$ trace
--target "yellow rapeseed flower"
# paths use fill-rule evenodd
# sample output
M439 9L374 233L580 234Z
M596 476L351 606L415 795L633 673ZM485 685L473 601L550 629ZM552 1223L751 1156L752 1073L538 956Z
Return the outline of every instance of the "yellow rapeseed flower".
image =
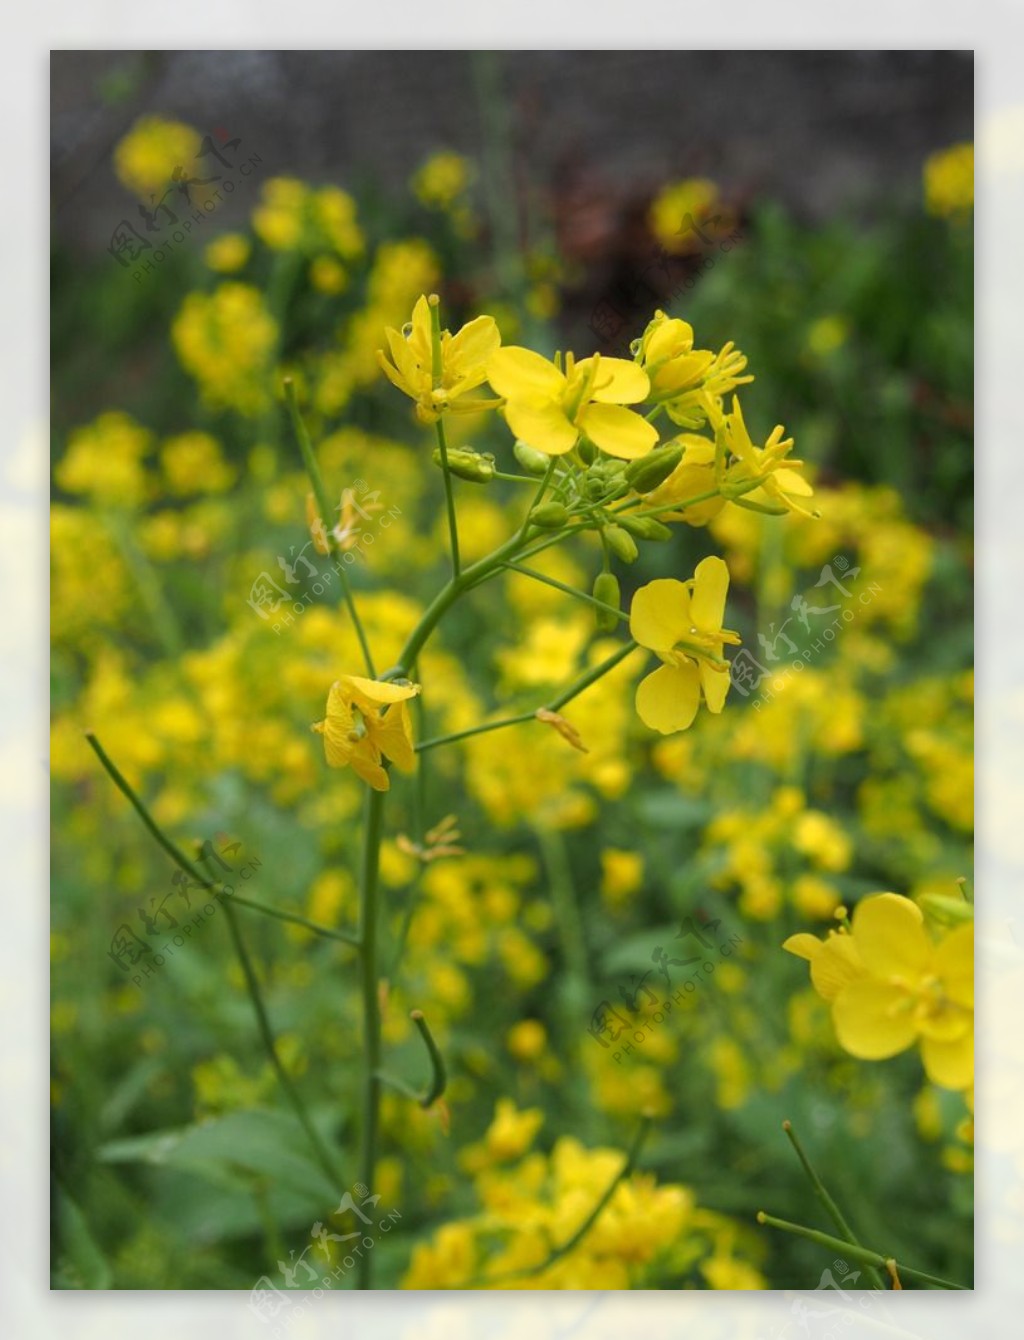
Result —
M796 499L811 497L813 491L809 483L792 467L803 463L792 459L785 464L794 439L783 437L784 429L780 424L775 427L762 448L754 446L744 421L738 399L734 395L732 413L724 417L719 428L724 444L737 461L725 471L722 488L727 498L732 491L742 489L753 480L759 480L758 485L741 493L733 492L734 499L739 505L776 512L792 511L806 517L817 516Z
M487 363L500 347L500 333L492 317L483 315L469 322L453 337L448 331L442 331L440 352L441 374L435 387L431 302L422 294L414 306L411 323L401 332L389 327L385 330L391 361L382 350L377 350L377 358L388 379L415 402L417 417L424 423L434 423L445 412L470 413L496 405L497 401L466 398L467 393L480 386L487 378Z
M973 1083L973 924L960 924L936 945L927 933L921 909L911 900L893 893L881 893L862 900L854 910L850 934L832 932L824 942L808 934L791 935L782 947L810 961L812 984L830 1004L839 1043L851 1054L862 1059L886 1059L920 1041L924 1069L933 1083L951 1089L965 1089Z
M387 791L391 781L381 761L386 758L406 772L416 764L407 701L420 692L420 685L385 683L347 674L332 685L328 697L325 720L313 724L312 729L324 735L326 760L331 767L350 767L375 790Z
M558 359L555 363L526 348L511 345L496 352L488 362L487 377L494 389L506 399L505 418L516 437L535 449L553 457L571 451L583 435L608 454L628 461L648 454L658 440L658 431L639 414L624 407L644 400L651 389L646 373L631 361L594 355L577 362L571 353L565 355L564 372Z
M729 576L725 562L714 555L701 561L689 582L659 578L636 591L630 611L630 632L636 643L656 653L663 664L643 679L636 691L636 711L647 726L664 734L686 729L694 720L702 695L709 711L718 714L722 709L730 684L728 666L723 657L724 643L738 644L739 636L722 627Z

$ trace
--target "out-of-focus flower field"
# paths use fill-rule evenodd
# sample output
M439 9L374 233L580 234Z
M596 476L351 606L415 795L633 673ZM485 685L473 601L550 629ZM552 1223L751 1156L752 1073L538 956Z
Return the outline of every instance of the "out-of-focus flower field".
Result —
M510 237L477 164L445 151L425 161L403 194L247 173L248 222L224 233L202 183L171 207L206 216L160 259L136 242L93 264L54 255L52 611L54 1285L61 1288L303 1290L334 1269L334 1288L356 1285L349 1235L362 1233L377 1288L816 1288L838 1251L757 1221L757 1212L838 1235L781 1126L785 1119L865 1249L967 1287L972 1281L971 1015L973 154L961 145L922 164L916 196L810 227L771 199L731 199L707 179L666 182L649 202L629 284L594 294L587 265L534 197L531 228ZM433 428L383 372L377 353L433 292L453 333L481 313L493 317L503 345L627 358L658 310L692 325L696 350L735 346L747 360L741 423L759 445L782 423L814 494L774 516L719 496L665 533L603 544L589 531L529 560L546 582L509 569L457 603L418 656L408 719L418 743L522 712L525 722L423 752L415 776L391 772L380 867L378 956L383 1067L415 1092L384 1088L371 1185L358 1170L364 1059L361 988L354 956L366 774L327 765L322 723L331 685L364 663L342 586L348 580L379 672L390 666L449 573L449 527ZM623 602L659 578L686 580L713 554L727 564L731 679L725 706L665 735L643 723L633 696L657 660L642 644L547 720L528 717L624 644L587 595L604 566ZM523 526L530 494L504 409L448 414L462 564L478 563ZM203 140L192 128L150 117L114 151L128 219L158 198ZM85 735L92 731L162 830L243 900L229 910L174 866L101 767ZM283 392L288 377L335 509L330 559ZM228 918L241 926L283 1075L271 1063ZM433 1069L411 1011L423 1011L447 1073L442 1097L416 1102ZM287 1098L290 1085L343 1177L332 1185ZM691 495L715 467L690 443ZM659 419L663 440L691 429Z

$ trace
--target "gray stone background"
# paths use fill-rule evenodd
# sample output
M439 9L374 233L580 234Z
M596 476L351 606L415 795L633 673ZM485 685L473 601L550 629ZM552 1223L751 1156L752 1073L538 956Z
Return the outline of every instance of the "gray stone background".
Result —
M109 52L53 52L51 69L53 230L56 239L77 252L102 252L127 200L110 167L111 148L140 114L154 113L180 118L204 131L224 127L262 157L261 178L287 173L357 189L369 182L397 191L430 150L449 146L478 158L489 146L495 179L547 193L560 229L605 231L604 215L621 214L667 179L688 175L711 175L735 200L770 194L810 221L883 197L920 192L920 162L932 149L973 137L973 53L968 51L801 51L407 52L281 51ZM237 199L222 212L224 227L247 212L254 201Z

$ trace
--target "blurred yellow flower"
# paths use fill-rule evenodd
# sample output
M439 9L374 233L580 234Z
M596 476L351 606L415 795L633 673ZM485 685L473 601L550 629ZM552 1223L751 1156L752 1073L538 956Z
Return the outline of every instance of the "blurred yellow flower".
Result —
M968 142L955 145L932 154L925 162L923 173L925 201L928 212L939 217L964 215L974 207L974 145Z
M183 123L154 116L146 116L138 119L115 148L113 158L115 173L124 186L145 201L169 186L176 168L183 167L199 153L202 138L195 129Z
M55 469L55 478L59 487L70 493L84 494L100 505L134 507L147 498L152 490L142 461L151 449L152 434L123 411L111 411L100 415L93 423L75 430L71 435L67 450Z
M920 908L911 900L893 893L881 893L862 900L854 910L850 934L832 932L824 943L805 933L790 937L782 947L810 961L812 982L823 998L830 1001L838 1040L845 1050L862 1059L886 1059L920 1041L924 1068L932 1082L946 1088L963 1089L973 1084L973 924L959 925L936 944L928 936Z
M450 151L443 151L430 156L412 178L411 185L416 198L427 207L442 210L448 210L468 188L472 174L472 166L469 160L457 153Z
M553 456L571 452L583 434L608 455L630 460L647 454L657 442L658 431L639 414L624 407L643 400L650 390L647 375L631 361L595 355L577 362L571 353L566 354L564 373L558 359L553 363L529 349L510 345L493 354L486 369L491 386L507 400L503 414L516 437L535 449Z
M326 760L330 767L350 767L375 790L387 791L391 780L381 762L384 757L406 772L413 769L415 760L407 701L420 692L420 685L385 683L349 675L341 678L332 685L328 696L326 718L311 728L324 735Z
M683 252L695 249L699 244L699 239L688 224L690 218L698 225L709 216L719 202L718 187L710 179L690 178L669 184L662 189L651 204L649 215L649 223L652 231L660 243L670 252Z
M391 361L382 349L377 351L378 362L388 379L415 402L417 416L423 424L435 422L445 412L472 413L498 404L495 400L466 399L466 393L480 386L487 378L487 363L500 346L500 333L491 316L481 315L468 323L453 337L447 330L440 333L440 376L435 387L431 305L437 305L421 294L414 307L411 322L402 333L388 326L385 330Z
M659 578L636 591L630 613L630 632L636 643L656 653L663 664L641 681L636 692L636 711L647 726L664 734L686 729L696 716L702 694L709 712L721 713L730 684L728 665L723 658L724 643L737 644L740 637L722 627L729 576L725 562L712 555L699 564L690 582Z
M208 244L204 251L204 260L209 268L219 273L233 273L241 269L246 263L251 253L251 244L249 238L241 233L229 232L221 235Z
M222 492L231 487L236 477L236 470L224 460L217 440L209 434L197 431L170 438L161 445L160 456L163 471L171 492L181 496L197 493Z

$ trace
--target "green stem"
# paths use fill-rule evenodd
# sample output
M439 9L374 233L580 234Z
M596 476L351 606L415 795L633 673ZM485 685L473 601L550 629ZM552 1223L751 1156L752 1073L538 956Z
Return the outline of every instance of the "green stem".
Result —
M570 869L561 833L539 824L536 830L548 876L548 882L557 923L571 978L584 987L588 985L589 979L587 948Z
M444 1092L447 1082L447 1075L444 1059L421 1010L416 1009L410 1012L410 1017L417 1027L428 1053L432 1070L431 1082L425 1092L417 1100L423 1108L429 1108Z
M551 702L538 708L492 722L485 723L457 732L419 742L415 747L417 753L512 725L522 724L535 719L538 711L545 710L556 712L614 668L637 647L637 643L631 639L626 645L575 681L569 688Z
M282 911L236 894L231 897L234 903L287 923L295 924L323 937L337 940L355 948L360 948L360 943L357 937L316 923L300 915Z
M453 579L457 580L461 571L457 523L451 476L448 460L446 437L442 419L438 418L435 425L441 460L445 494L453 574Z
M360 1181L371 1190L375 1182L376 1150L380 1100L380 1010L377 965L377 889L384 799L386 792L368 789L363 837L363 858L360 885L359 930L364 1034L363 1050L362 1117L360 1160ZM371 1254L360 1255L357 1288L371 1288Z
M298 1092L279 1057L258 981L249 955L241 936L234 910L229 900L223 900L222 904L227 920L234 948L244 975L246 986L256 1014L258 1027L263 1045L282 1089L292 1106L305 1132L318 1161L330 1181L339 1192L344 1188L345 1182L315 1127Z
M823 1184L810 1162L789 1120L784 1120L783 1129L789 1139L816 1194L830 1217L844 1239L855 1246L862 1246L837 1205ZM884 1280L874 1266L868 1266L868 1271L877 1288L884 1287Z
M332 508L306 426L299 410L293 380L287 376L284 380L284 390L293 428L312 487L328 544L332 553L340 552L330 535L328 523L332 515ZM335 564L340 577L343 596L361 649L368 676L375 679L375 670L365 631L358 613L344 563Z
M86 732L86 739L97 755L105 770L136 811L146 828L157 843L186 874L210 892L216 892L221 886L204 875L158 827L141 800L102 747L97 738L92 732Z
M507 569L532 578L596 608L614 615L619 619L628 622L630 616L621 610L588 594L537 571L515 562L505 562L502 566Z
M461 1288L472 1288L540 1274L574 1249L580 1243L596 1222L614 1195L620 1184L632 1174L650 1129L651 1117L644 1115L635 1135L623 1165L594 1207L570 1238L558 1247L552 1249L547 1258L540 1265L505 1272L490 1276L480 1276L462 1285Z
M946 1290L964 1290L965 1286L909 1268L893 1258L813 1229L774 1217L760 1210L756 1217L758 1223L779 1229L807 1239L827 1248L833 1252L839 1252L865 1264L875 1266L888 1271L890 1262L894 1265L899 1275Z

